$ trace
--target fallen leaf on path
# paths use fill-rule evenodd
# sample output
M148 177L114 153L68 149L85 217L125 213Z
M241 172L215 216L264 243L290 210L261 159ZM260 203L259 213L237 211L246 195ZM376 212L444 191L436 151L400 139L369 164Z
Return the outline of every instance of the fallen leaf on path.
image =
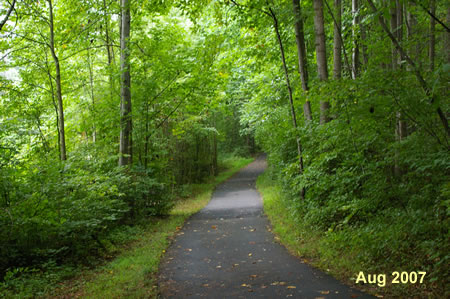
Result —
M296 286L287 286L287 289L296 289Z
M330 291L320 291L321 294L326 295L330 293Z
M286 282L279 282L279 285L283 286L287 284Z
M256 275L250 275L251 278L256 278L258 276Z

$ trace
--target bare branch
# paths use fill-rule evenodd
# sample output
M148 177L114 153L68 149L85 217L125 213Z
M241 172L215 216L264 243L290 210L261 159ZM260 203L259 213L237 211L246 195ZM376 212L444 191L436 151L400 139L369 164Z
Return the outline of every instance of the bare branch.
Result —
M16 2L16 0L13 0L13 1L5 17L0 23L0 31L1 31L4 25L5 25L13 10Z

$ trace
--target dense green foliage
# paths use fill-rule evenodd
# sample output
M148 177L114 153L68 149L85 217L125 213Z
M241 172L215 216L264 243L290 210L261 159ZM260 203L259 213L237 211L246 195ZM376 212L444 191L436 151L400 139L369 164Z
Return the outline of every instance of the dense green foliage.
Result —
M343 1L341 26L331 0L300 0L300 13L293 13L293 1L247 1L131 1L131 36L128 47L121 52L130 54L132 121L131 140L132 156L119 151L119 142L123 142L124 129L120 79L126 69L120 66L121 8L118 1L95 0L73 1L26 1L18 1L1 31L0 52L3 57L0 67L0 275L9 278L22 271L44 268L47 262L60 263L102 253L111 231L151 216L168 214L175 198L186 193L187 184L195 184L219 172L218 156L224 153L247 155L255 150L255 143L268 154L271 176L281 186L291 213L299 222L334 238L329 246L350 245L361 250L354 257L373 271L408 270L427 271L430 287L442 288L450 257L448 237L450 202L449 170L448 87L450 68L448 23L450 18L448 1L421 0L374 1L352 0L359 7L352 10L350 1ZM309 77L306 89L298 74L298 40L293 27L302 22L305 51L305 62ZM319 54L317 27L322 22L324 27L325 56ZM342 68L326 78L316 65L327 63L329 75L338 60ZM340 59L332 57L337 39L342 42ZM118 167L117 161L125 156L132 158L132 163ZM308 121L303 106L311 102L312 120ZM0 7L2 16L6 15L11 3L3 1ZM324 20L318 18L319 4L323 4ZM330 109L323 108L320 102L330 102Z
M354 260L353 269L346 268L351 277L361 269L371 273L391 273L395 271L426 271L428 276L424 294L433 289L434 294L441 296L445 286L449 257L449 176L450 162L448 136L436 112L439 106L449 115L448 91L449 65L445 41L447 32L440 30L438 34L442 37L436 45L435 69L430 71L427 53L423 48L415 58L415 62L422 65L419 71L432 89L435 100L432 104L405 60L402 68L390 68L391 44L367 5L360 12L369 33L362 42L369 60L361 65L361 74L353 80L344 71L343 78L322 82L315 79L314 58L314 41L309 32L305 32L311 82L309 91L301 91L299 79L295 74L295 36L292 31L292 18L288 13L289 6L281 1L274 6L285 29L283 33L288 64L294 82L298 120L301 124L296 131L293 127L288 105L286 85L281 70L281 62L270 18L261 24L247 23L243 39L251 45L236 64L240 71L234 73L236 81L243 82L232 92L248 96L242 107L242 123L253 130L257 141L268 155L270 166L270 177L281 186L282 196L277 199L284 202L298 227L313 231L323 237L322 244L329 256L319 254L314 256L329 260L343 257L338 254L352 252L345 258ZM429 16L413 6L418 21L416 34L402 44L407 50L419 43L426 44L428 38L417 32L428 32ZM319 100L328 99L331 104L329 114L332 120L324 124L319 124ZM406 117L408 135L399 140L396 130L398 110ZM304 172L300 175L296 145L296 135L300 138L303 150ZM306 100L311 102L313 117L311 122L303 121L302 107ZM332 16L326 15L329 31L327 52L332 53ZM437 6L437 17L445 20L446 6ZM344 7L343 24L351 22L351 14ZM312 16L312 9L304 0L303 13ZM311 30L312 18L306 17L305 26ZM346 44L347 54L352 52L351 38ZM306 191L305 199L300 198L303 187Z
M216 70L219 66L217 59L221 37L207 19L197 20L198 28L174 6L152 3L134 4L132 13L131 64L133 111L133 163L128 167L118 167L119 117L119 33L120 8L115 1L57 1L53 3L55 46L61 69L61 86L64 108L67 160L60 161L59 127L55 68L49 46L49 6L47 1L19 1L3 30L0 45L5 58L1 61L0 125L0 277L8 281L25 273L51 269L55 265L74 263L103 254L123 225L131 225L149 217L168 214L176 198L189 194L187 184L199 183L220 171L219 153L232 152L247 156L251 150L245 146L246 137L239 136L239 118L227 119L229 108L219 106L220 95L215 90L223 84ZM2 10L10 7L4 1Z

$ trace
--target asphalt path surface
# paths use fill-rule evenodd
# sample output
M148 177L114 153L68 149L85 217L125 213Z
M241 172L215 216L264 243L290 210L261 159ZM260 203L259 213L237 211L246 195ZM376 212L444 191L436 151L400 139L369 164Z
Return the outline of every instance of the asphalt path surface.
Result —
M162 298L290 298L374 298L341 283L327 274L306 264L299 259L290 255L284 247L275 241L268 219L264 216L262 199L255 188L255 180L266 168L265 158L261 157L217 187L209 204L201 211L189 219L185 226L178 233L174 241L168 250L160 266L159 284Z

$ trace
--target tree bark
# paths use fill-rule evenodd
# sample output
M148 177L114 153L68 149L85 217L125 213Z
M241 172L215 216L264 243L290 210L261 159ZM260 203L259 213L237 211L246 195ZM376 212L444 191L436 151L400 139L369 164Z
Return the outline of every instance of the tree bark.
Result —
M91 105L92 105L91 109L93 126L92 127L93 130L92 135L92 140L95 144L97 136L96 129L96 117L95 104L94 83L94 76L89 47L87 50L87 60L89 72L90 93L91 99Z
M329 117L328 112L330 106L328 101L320 101L320 124L324 124L330 121Z
M334 62L333 69L333 74L335 79L340 79L342 75L342 45L341 38L340 33L341 35L342 21L342 9L341 0L334 0L335 14L335 18L336 22L334 24L334 39L333 44L334 42L333 61Z
M130 13L130 0L121 0L122 15L121 20L121 88L121 105L120 109L121 113L121 117L120 121L121 125L120 137L119 154L119 166L124 166L132 163L132 124L131 87L130 64L130 50L129 46L130 32L130 22L131 18Z
M299 68L299 71L303 90L306 91L308 90L308 77L307 64L306 49L304 35L303 22L303 18L300 5L300 0L293 0L293 9L295 21L295 31L297 48Z
M409 2L409 6L407 9L407 39L409 44L411 45L409 50L411 58L419 63L419 69L421 64L419 58L420 60L420 49L419 40L415 41L415 47L413 46L414 42L415 35L417 34L417 19L413 10L416 6L417 5L413 2ZM408 70L411 70L409 65Z
M315 43L316 51L317 65L319 77L321 81L327 81L328 79L327 61L326 54L326 47L324 25L323 4L323 0L313 0L314 14ZM321 121L328 121L327 111L329 107L329 101L320 101L320 123L324 123Z
M352 64L353 65L352 70L352 78L354 79L358 76L359 72L359 39L358 35L359 25L359 15L358 17L359 9L359 5L358 0L352 0L352 35L353 39Z
M59 133L59 137L60 159L63 161L67 159L66 150L65 138L64 119L64 112L62 96L61 81L61 76L59 59L57 55L56 55L54 39L54 25L53 6L51 0L47 0L49 7L49 18L50 40L49 47L52 55L55 66L56 72L55 78L56 88L57 103L58 113L58 120L59 125L58 127Z
M396 39L397 37L397 33L396 35L397 27L397 14L396 1L388 1L388 2L390 6L390 27L392 34ZM397 54L397 50L393 42L392 41L391 48L391 68L395 70L397 67L397 60L398 62Z
M328 80L328 75L326 53L326 49L325 36L324 25L323 4L323 0L313 0L314 10L314 19L315 39L315 43L317 60L317 64L318 72L320 80L324 81Z
M396 11L397 23L397 27L396 36L397 40L400 44L401 45L403 41L403 4L400 0L396 0L396 5L397 13ZM399 52L397 64L400 68L402 65L402 61L404 60L404 56L403 54Z
M306 100L306 101L303 107L304 111L304 116L306 123L310 123L308 122L312 121L312 113L311 108L310 101Z
M447 63L450 63L450 32L446 31L448 32L444 32L445 36L445 40L444 47L443 52L444 50L444 58L446 55ZM446 20L447 26L450 26L450 5L447 9Z
M429 50L429 56L430 70L434 72L435 62L435 25L436 23L434 18L430 16L430 29ZM435 0L430 0L430 10L433 15L437 14L436 13L436 5Z

